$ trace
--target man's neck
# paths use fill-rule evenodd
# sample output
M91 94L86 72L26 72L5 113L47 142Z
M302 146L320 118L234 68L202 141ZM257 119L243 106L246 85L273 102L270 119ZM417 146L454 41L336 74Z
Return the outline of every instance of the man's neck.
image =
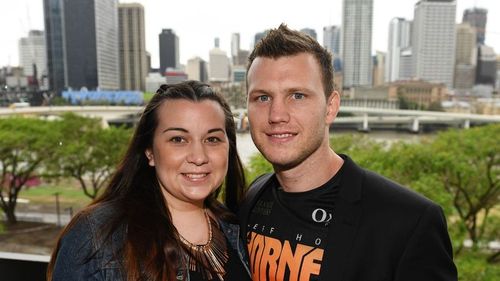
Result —
M276 175L279 182L283 189L287 192L302 192L311 190L321 186L333 177L340 169L343 164L344 160L330 148L326 151L317 151L301 163L293 168L281 170L275 168Z

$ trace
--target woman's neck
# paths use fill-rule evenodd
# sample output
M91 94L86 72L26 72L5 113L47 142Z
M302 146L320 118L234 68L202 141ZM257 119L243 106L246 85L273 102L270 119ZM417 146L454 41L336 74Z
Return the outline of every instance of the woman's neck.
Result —
M172 218L172 222L176 228L179 234L186 240L193 244L199 245L206 244L209 239L209 225L207 220L208 218L205 213L205 209L200 206L196 206L187 208L182 208L168 207Z

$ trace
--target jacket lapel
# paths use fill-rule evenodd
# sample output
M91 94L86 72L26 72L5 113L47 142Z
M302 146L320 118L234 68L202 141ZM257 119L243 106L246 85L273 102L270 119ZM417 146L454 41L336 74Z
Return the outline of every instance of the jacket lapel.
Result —
M337 199L334 215L334 221L329 228L326 248L324 254L320 274L320 280L325 281L340 281L348 264L351 249L356 237L361 215L361 203L362 183L364 179L364 171L360 168L347 156L341 155L344 160L342 175L340 186L341 190Z

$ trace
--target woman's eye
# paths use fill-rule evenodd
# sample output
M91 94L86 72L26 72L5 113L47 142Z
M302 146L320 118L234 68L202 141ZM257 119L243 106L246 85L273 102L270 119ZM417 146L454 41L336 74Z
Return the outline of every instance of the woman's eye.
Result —
M221 142L221 139L217 137L209 137L208 139L207 137L207 142L210 143L216 143Z
M184 141L185 140L181 137L177 136L178 137L173 137L169 140L172 142L175 143L180 143Z
M302 93L294 93L293 96L294 99L304 99L305 97L306 96Z

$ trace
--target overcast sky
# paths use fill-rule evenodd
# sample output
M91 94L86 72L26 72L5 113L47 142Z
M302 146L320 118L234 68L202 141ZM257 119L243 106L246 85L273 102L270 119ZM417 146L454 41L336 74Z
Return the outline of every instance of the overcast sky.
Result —
M159 67L158 35L163 28L172 28L180 39L180 60L184 65L190 57L199 56L208 60L208 52L214 46L214 37L219 37L221 46L229 55L231 33L240 32L241 49L249 49L257 32L276 27L283 21L292 28L299 29L307 27L315 29L321 43L323 35L322 28L328 25L340 25L342 0L249 0L245 1L235 0L180 0L176 1L160 0L122 0L119 2L138 2L144 5L146 21L146 49L152 54L152 67ZM30 29L44 29L43 14L43 0L0 0L0 66L9 65L18 65L18 39L26 35ZM388 24L393 17L413 18L414 5L418 0L374 0L373 34L372 43L373 51L387 51ZM474 6L488 9L486 44L492 46L499 55L500 51L500 0L457 0L457 22L461 22L463 10Z

